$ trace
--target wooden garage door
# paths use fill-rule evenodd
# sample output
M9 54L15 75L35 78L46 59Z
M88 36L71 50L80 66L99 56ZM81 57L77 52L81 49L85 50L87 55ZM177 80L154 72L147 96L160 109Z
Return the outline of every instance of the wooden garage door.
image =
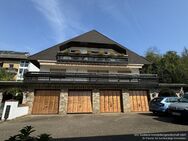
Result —
M121 99L121 91L117 90L101 90L100 93L100 111L103 112L122 112Z
M69 91L68 98L68 107L67 112L70 113L91 113L92 111L91 95L91 91Z
M60 91L58 90L36 90L35 93L34 101L33 106L32 114L56 114L58 113L59 101L59 97Z
M149 111L148 104L147 91L144 91L139 90L135 91L130 91L130 99L131 111L134 112L145 112Z

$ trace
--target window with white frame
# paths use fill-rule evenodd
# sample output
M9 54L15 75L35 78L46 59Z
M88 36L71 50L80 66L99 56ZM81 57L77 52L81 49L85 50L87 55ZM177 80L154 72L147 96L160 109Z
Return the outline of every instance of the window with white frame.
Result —
M17 79L19 80L23 80L23 77L26 72L28 72L28 68L29 62L26 60L22 61L20 63L19 72L18 70L18 75Z

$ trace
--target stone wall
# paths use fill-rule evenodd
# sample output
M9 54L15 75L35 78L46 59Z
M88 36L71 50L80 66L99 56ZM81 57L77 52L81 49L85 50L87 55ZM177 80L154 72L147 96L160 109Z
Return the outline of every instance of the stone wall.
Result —
M29 106L29 114L33 113L32 112L32 110L34 99L34 90L29 90L27 91L26 91L23 93L24 97L23 95L23 99L22 103L28 106Z
M156 96L157 98L160 90L158 89L153 89L149 90L149 92L150 100L154 99Z
M67 112L68 97L68 89L61 89L60 95L59 108L59 113L62 114L66 114Z
M130 105L129 92L128 90L124 89L122 91L122 99L123 111L124 113L129 112L130 112L130 107L131 109Z
M93 113L100 113L100 94L98 89L94 89L92 93L93 107Z

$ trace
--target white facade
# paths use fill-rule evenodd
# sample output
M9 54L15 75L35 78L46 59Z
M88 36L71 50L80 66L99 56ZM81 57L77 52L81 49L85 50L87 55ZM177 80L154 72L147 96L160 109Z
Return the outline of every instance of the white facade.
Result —
M55 71L62 72L79 73L87 73L89 71L104 71L108 71L109 74L118 74L122 73L123 74L127 73L136 74L140 74L140 70L142 67L142 65L138 66L128 66L130 65L124 66L112 66L96 65L68 65L64 64L48 63L44 63L46 64L41 63L40 70L42 72L50 72Z
M34 64L30 62L28 66L28 71L32 71L36 72L40 71L40 69L34 65Z
M25 60L26 61L20 61L20 63L17 75L17 80L23 80L24 78L24 74L29 71L33 71L36 72L41 70L32 63Z
M15 118L23 116L28 114L29 108L28 106L18 107L18 101L6 101L4 107L1 120L5 120L5 114L7 106L10 106L9 116L8 116L7 120L15 119Z

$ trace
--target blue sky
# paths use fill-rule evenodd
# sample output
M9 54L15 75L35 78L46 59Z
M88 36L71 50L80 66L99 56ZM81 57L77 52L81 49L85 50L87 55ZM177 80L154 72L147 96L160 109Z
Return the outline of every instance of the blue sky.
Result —
M160 53L164 53L169 50L173 50L181 53L184 47L188 47L188 0L0 0L0 50L5 50L26 51L32 54L37 52L85 32L95 29L100 32L123 45L141 55L144 55L147 49L151 47L157 47Z

